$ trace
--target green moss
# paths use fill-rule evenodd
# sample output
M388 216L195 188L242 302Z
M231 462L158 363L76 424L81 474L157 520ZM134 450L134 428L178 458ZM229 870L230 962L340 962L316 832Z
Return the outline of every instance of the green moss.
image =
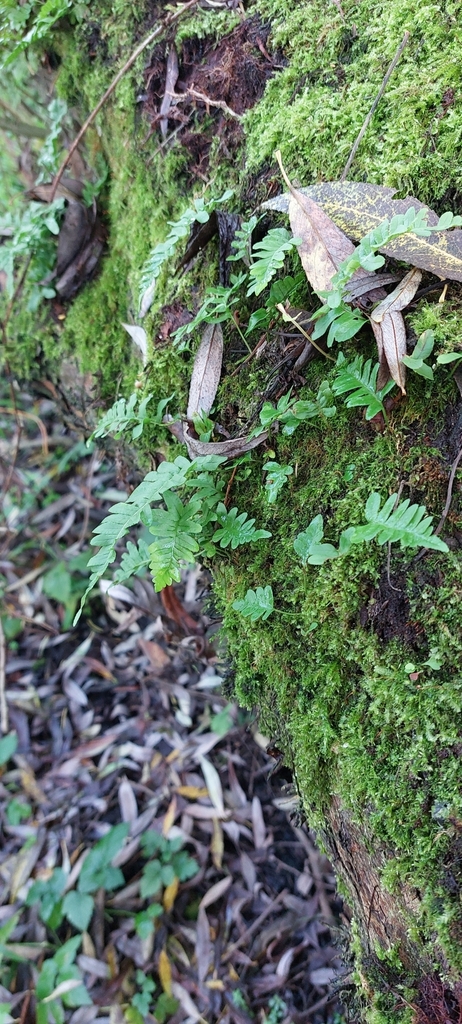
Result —
M262 486L264 457L259 450L250 456L251 475L240 469L234 481L231 500L273 534L270 542L223 555L215 566L215 591L236 672L236 694L244 706L260 706L263 729L287 745L310 824L321 828L332 793L392 852L383 880L392 891L405 882L422 892L421 916L413 923L415 938L432 957L436 934L452 971L462 968L460 894L462 887L460 740L462 731L460 661L462 654L460 611L462 576L459 551L414 561L408 553L392 552L387 580L387 552L373 543L323 567L302 566L293 549L294 538L319 512L324 515L326 539L336 543L343 528L361 521L367 496L375 488L384 498L404 484L405 491L438 518L445 503L449 469L458 448L456 387L450 373L438 367L433 384L410 374L407 400L398 405L384 434L341 405L334 421L300 427L292 438L276 435L270 440L278 461L292 464L295 470L274 506L268 504ZM245 151L230 167L215 140L208 174L214 191L240 181L246 209L265 190L258 173L272 173L274 149L280 146L288 171L305 183L338 178L386 70L406 30L411 36L359 149L350 176L409 192L438 210L454 206L461 191L460 33L456 30L457 3L390 0L373 4L342 0L344 23L335 4L319 0L294 5L285 0L254 0L247 11L272 24L267 47L280 53L283 66L269 81L262 101L245 115ZM154 308L145 321L152 359L143 376L121 323L136 314L139 271L148 253L205 182L193 188L188 177L185 152L179 144L163 155L154 136L143 145L148 129L134 117L135 99L142 83L143 57L98 117L98 132L87 136L89 154L101 144L112 174L105 211L109 239L99 276L70 306L63 326L19 315L13 330L15 365L32 374L38 351L55 373L61 355L75 352L83 368L97 374L102 397L108 402L132 389L136 375L156 399L176 391L173 409L184 409L192 356L158 344L163 304L178 296L193 311L205 284L216 279L216 251L212 247L193 273L176 282L167 267L159 281ZM135 44L151 28L148 6L97 0L100 41L90 57L88 24L59 40L63 61L57 86L68 101L92 108ZM257 413L269 372L267 364L250 363L235 377L225 376L219 395L217 419L242 431ZM416 336L430 327L436 334L435 354L461 347L460 286L451 286L445 303L423 300L407 319ZM268 621L251 624L232 609L232 602L249 588L269 583L273 586L276 610ZM236 22L235 13L200 11L182 24L177 37L226 33ZM409 1024L411 1010L396 1010L396 995L378 989L369 1024ZM149 427L141 454L167 443L164 431ZM307 384L315 390L329 371L320 361L306 371ZM234 369L236 334L225 327L225 366ZM456 488L446 528L460 530L460 500ZM370 353L370 339L365 332L359 344Z

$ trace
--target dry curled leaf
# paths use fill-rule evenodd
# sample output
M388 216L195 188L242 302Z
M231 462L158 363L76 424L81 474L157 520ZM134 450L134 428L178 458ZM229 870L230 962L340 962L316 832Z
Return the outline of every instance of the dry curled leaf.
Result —
M208 324L204 330L201 342L195 358L191 379L187 412L187 418L192 419L197 415L210 413L217 391L221 374L223 354L223 332L220 324Z
M178 79L179 69L177 52L175 46L172 44L169 50L166 68L166 80L164 96L160 108L160 112L161 118L159 123L162 139L166 139L168 128L168 116L174 97L176 83Z
M250 439L246 437L241 437L221 442L204 442L192 437L187 424L183 424L183 436L188 449L188 453L191 458L201 455L211 455L209 454L221 455L227 458L233 458L253 449L267 439L267 430L257 436Z
M371 319L377 323L381 323L384 317L387 312L399 312L407 307L412 300L419 286L422 276L421 271L413 267L402 279L393 291L388 294L375 308L371 314Z
M377 389L380 390L389 380L390 374L405 395L405 367L402 361L403 357L406 353L406 336L404 320L400 312L386 312L380 324L371 320L371 324L377 343L380 366L377 382Z

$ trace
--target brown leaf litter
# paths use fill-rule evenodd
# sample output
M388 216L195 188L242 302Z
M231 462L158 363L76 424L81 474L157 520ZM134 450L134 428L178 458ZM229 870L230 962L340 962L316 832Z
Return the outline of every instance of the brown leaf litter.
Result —
M2 422L16 456L8 498L1 494L7 521L3 531L0 570L7 586L1 619L9 639L4 690L9 728L18 732L18 750L0 772L0 897L2 926L17 911L20 919L9 941L23 958L13 991L2 987L1 997L26 1024L34 1021L36 965L53 952L43 942L61 943L76 931L62 924L53 937L25 899L33 879L47 879L57 866L68 872L68 889L75 885L87 853L112 825L125 821L130 835L113 862L123 870L124 885L112 895L101 890L77 960L93 1005L63 1012L66 1024L122 1020L137 987L136 969L155 979L158 992L171 992L178 1005L171 1024L189 1019L242 1024L269 1012L274 996L283 1001L287 1020L328 1024L338 999L329 989L343 969L329 929L339 910L331 868L306 831L292 825L283 808L297 801L276 775L267 779L272 760L264 751L266 744L242 713L219 693L224 671L213 648L216 625L204 611L201 599L210 586L200 567L185 574L182 584L157 595L148 579L134 578L132 589L120 586L92 601L89 618L71 629L63 584L55 593L46 574L87 551L88 535L120 491L113 467L73 448L78 439L62 427L50 400L31 403L22 395L21 404L43 422L51 452L60 444L66 454L60 470L41 453L35 420L23 420L18 444L14 417ZM148 942L136 935L135 916L148 905L140 892L140 838L148 828L182 840L199 867L192 879L165 887L162 913ZM48 474L51 465L55 471L31 503L23 500L37 473ZM13 798L25 811L18 821L10 811ZM8 472L6 447L2 461L4 480Z

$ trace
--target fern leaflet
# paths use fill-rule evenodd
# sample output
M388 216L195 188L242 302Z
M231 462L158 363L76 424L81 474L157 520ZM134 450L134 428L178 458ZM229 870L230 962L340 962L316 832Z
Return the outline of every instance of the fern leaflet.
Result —
M266 620L274 609L274 601L272 587L268 585L263 588L258 586L256 590L248 589L244 599L233 601L232 607L244 616L250 618L253 623L259 619Z
M383 399L394 386L394 381L389 381L381 391L376 391L376 384L379 367L379 362L372 366L372 360L368 360L363 366L363 358L359 355L352 363L348 363L341 353L337 363L338 372L332 384L332 392L337 396L352 392L345 401L348 408L366 406L365 419L370 420L380 412L384 413Z
M220 529L216 530L212 538L212 543L219 542L221 547L225 548L230 545L233 550L243 544L260 539L271 537L271 533L265 530L257 529L254 528L255 519L248 519L246 511L238 514L238 509L235 507L228 511L222 502L217 506L216 517L220 525Z
M178 242L188 235L193 222L206 223L209 219L210 215L217 206L226 202L233 196L233 190L227 189L221 197L205 201L201 198L194 200L193 205L187 209L176 222L169 221L170 231L165 241L156 245L151 251L141 271L140 286L140 306L143 307L143 301L147 293L152 293L164 263L173 256Z
M376 538L379 544L384 544L388 542L400 542L402 548L424 546L429 549L447 552L448 548L445 542L432 533L433 516L427 516L425 507L410 503L409 499L404 500L395 508L396 494L391 495L380 510L381 497L378 493L374 492L369 496L365 509L365 515L368 525L353 528L351 534L351 543L355 544L369 541Z
M283 266L287 253L295 246L301 243L301 239L293 238L285 228L272 228L262 240L254 245L252 251L252 257L254 261L251 265L249 272L250 282L247 292L248 296L260 294L269 283L279 269Z
M137 545L130 541L127 542L127 548L122 555L120 567L114 575L115 582L122 582L128 579L144 568L149 565L150 557L149 547L141 537Z
M179 582L181 578L181 562L193 563L200 546L192 535L202 533L202 524L199 520L201 502L198 498L192 499L185 507L175 494L169 491L163 495L167 509L156 509L151 514L150 531L156 539L149 547L150 566L157 592L174 581Z

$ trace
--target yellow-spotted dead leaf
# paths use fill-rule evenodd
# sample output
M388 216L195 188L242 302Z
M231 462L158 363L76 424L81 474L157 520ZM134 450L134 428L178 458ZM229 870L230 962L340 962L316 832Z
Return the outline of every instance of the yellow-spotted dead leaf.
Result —
M195 358L191 379L187 412L187 418L191 420L197 415L210 413L216 395L221 375L223 354L223 333L220 323L216 324L208 324L204 331L200 345Z
M162 949L159 954L158 967L158 971L159 977L163 991L168 995L172 995L172 975L170 962L165 949Z
M221 870L224 850L224 841L223 830L220 822L217 818L213 818L213 831L211 845L211 852L213 864L217 870Z
M167 810L164 820L162 828L162 832L163 836L167 836L170 829L174 823L176 817L177 811L177 803L175 795L171 801Z
M333 278L342 262L353 253L354 247L347 235L340 229L316 201L307 194L307 190L296 189L290 182L280 162L280 155L276 154L284 177L289 188L288 212L293 236L302 239L298 249L303 268L310 284L316 293L330 290ZM352 277L353 281L370 282L370 291L375 288L375 273L359 268Z
M316 184L298 190L320 205L323 210L348 237L358 241L384 221L398 214L404 214L411 206L418 210L424 208L428 210L427 220L430 226L435 226L438 221L437 215L412 195L403 199L394 199L395 189L363 182L345 182L335 181ZM424 239L409 232L395 239L379 250L385 254L443 278L462 282L462 229L456 228L451 230L436 232ZM287 193L275 197L262 204L263 208L288 212L290 197Z
M179 885L179 878L175 877L171 883L166 887L163 895L163 899L162 901L164 910L167 914L172 910L176 897L178 893Z

